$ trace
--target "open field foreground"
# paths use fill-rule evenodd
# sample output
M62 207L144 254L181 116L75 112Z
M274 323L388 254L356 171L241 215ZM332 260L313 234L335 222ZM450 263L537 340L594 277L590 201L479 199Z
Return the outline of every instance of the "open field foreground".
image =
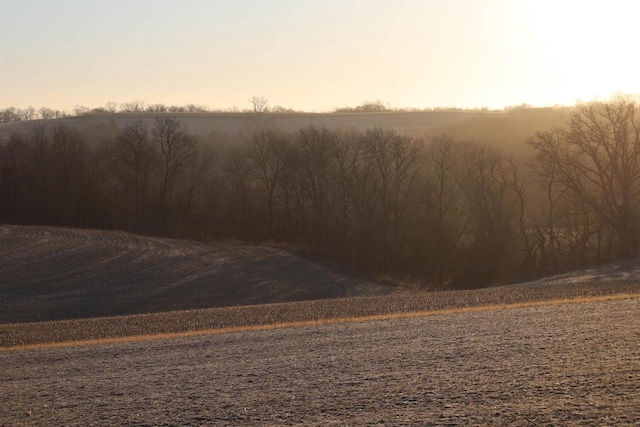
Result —
M119 232L48 227L0 225L0 323L26 322L159 312L166 311L344 297L358 295L375 295L397 292L396 288L349 276L322 265L275 248L253 246L237 242L202 242L145 237Z
M5 425L429 425L638 425L640 418L640 299L631 299L455 314L418 318L350 323L138 342L0 353L0 418Z

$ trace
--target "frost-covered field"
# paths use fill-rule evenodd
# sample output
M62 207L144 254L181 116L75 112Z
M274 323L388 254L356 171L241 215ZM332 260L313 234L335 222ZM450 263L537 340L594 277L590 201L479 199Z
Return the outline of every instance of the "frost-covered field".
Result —
M73 313L74 320L0 324L0 425L563 425L639 425L640 416L640 282L629 268L607 266L609 271L631 271L626 275L583 273L527 284L466 291L420 292L392 292L388 287L355 279L275 249L251 247L232 242L209 244L143 237L111 232L1 225L0 234L0 315L7 317L20 313ZM177 301L206 301L207 291L218 298L292 298L280 303L167 311ZM141 304L149 314L111 315L136 305ZM105 307L109 317L77 318ZM314 291L326 299L294 301L301 295L314 298Z
M614 262L592 267L568 272L547 277L534 281L516 284L511 286L530 286L551 284L556 285L560 285L592 282L605 283L611 281L629 281L640 280L640 259L627 260Z
M415 318L328 325L43 350L0 352L0 420L7 425L505 425L636 425L640 424L640 301L637 297L617 300L462 313Z

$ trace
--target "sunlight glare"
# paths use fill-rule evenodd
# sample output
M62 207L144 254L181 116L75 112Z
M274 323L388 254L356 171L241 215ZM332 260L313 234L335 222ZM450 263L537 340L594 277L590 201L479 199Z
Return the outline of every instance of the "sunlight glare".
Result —
M638 56L633 52L635 20L640 14L640 2L622 1L536 1L527 3L527 15L534 32L532 36L546 55L546 62L555 74L555 102L569 105L580 99L589 100L595 97L606 98L617 92L632 93L640 93L640 79L636 76L639 63Z

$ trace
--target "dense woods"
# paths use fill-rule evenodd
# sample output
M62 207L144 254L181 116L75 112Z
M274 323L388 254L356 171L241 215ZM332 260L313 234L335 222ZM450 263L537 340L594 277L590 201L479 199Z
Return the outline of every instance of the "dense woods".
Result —
M151 126L142 121L130 122L93 141L54 120L35 126L30 133L15 133L0 143L0 222L120 229L140 233L205 239L218 238L289 242L296 247L349 268L415 280L427 286L477 287L636 254L639 248L640 156L640 113L634 100L622 99L578 105L563 126L530 134L526 149L517 154L445 132L424 137L404 135L392 129L334 130L311 126L289 133L264 126L258 113L252 130L232 138L214 134L208 139L191 135L178 120L165 114L157 117Z

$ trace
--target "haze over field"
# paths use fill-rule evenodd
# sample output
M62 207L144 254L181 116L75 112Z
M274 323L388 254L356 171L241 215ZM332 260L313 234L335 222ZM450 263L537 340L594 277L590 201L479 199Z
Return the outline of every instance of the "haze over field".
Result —
M469 288L508 283L640 254L640 161L640 107L636 57L627 53L639 6L625 1L518 1L330 2L318 1L196 2L18 1L5 0L0 11L0 223L107 229L165 237L283 242L304 253L337 263L344 269L392 276L394 284L406 281L427 289L433 286Z
M253 0L0 0L0 424L31 424L466 425L640 425L640 337L637 326L640 301L640 61L635 50L640 2L621 0Z
M573 104L577 101L609 96L616 91L640 93L637 57L629 52L628 41L634 39L640 4L630 1L513 1L333 2L311 1L285 2L165 1L161 2L131 1L123 2L31 1L3 0L0 4L0 108L34 106L70 110L76 105L98 106L110 101L120 103L134 99L171 104L198 103L216 108L247 107L252 94L263 94L275 104L306 111L326 111L346 105L356 105L366 99L380 99L395 107L430 107L443 106L500 108L523 103L534 105Z

